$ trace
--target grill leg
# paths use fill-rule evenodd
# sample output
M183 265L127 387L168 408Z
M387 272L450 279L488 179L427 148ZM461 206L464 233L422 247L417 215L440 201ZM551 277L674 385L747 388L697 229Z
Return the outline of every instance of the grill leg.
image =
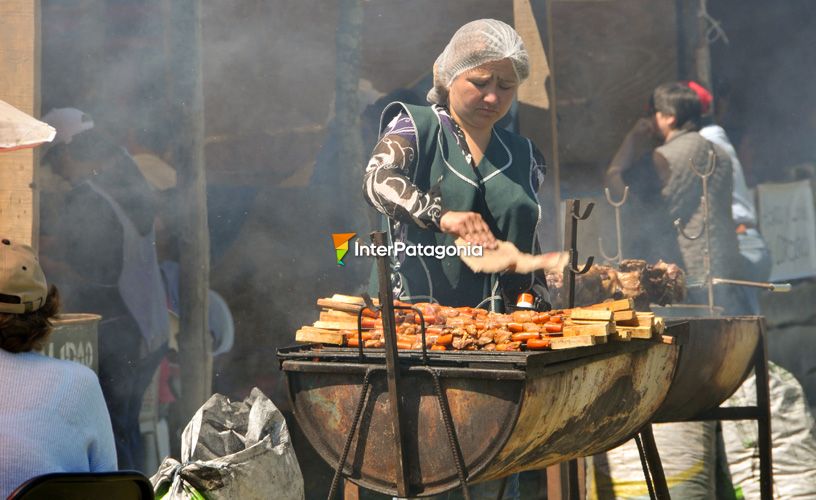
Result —
M760 496L762 500L773 500L772 453L771 420L770 409L767 352L767 340L764 319L761 323L760 337L755 356L755 368L757 405L758 415L757 419L758 429L758 440L760 459Z
M670 500L670 496L664 472L650 423L641 430L640 435L643 445L645 457L654 483L655 495L658 500Z

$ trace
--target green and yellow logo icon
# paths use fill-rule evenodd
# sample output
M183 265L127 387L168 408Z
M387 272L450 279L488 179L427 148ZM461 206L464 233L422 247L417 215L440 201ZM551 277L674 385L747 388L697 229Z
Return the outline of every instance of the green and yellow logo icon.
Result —
M337 264L341 266L345 266L343 260L348 252L349 248L349 241L356 236L356 233L332 233L332 237L336 251Z

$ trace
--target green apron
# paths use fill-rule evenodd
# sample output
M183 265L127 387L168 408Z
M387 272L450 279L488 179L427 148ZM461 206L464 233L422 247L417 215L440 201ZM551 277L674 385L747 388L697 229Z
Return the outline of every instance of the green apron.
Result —
M441 189L442 206L449 211L471 211L480 213L498 239L513 242L522 252L535 252L536 228L542 214L532 185L533 147L529 140L503 129L494 128L490 143L480 164L474 169L466 159L453 133L443 126L440 115L431 107L392 103L383 111L380 129L403 109L408 113L417 129L417 164L412 181L424 193L434 188ZM443 258L403 256L400 262L394 261L396 298L412 302L433 300L447 306L475 306L492 297L500 297L499 275L472 272L457 255ZM453 246L455 237L444 233L420 228L408 222L406 244ZM524 292L532 286L533 275L508 275L501 277L501 286ZM500 299L482 305L501 311ZM372 281L374 291L377 283L375 274Z

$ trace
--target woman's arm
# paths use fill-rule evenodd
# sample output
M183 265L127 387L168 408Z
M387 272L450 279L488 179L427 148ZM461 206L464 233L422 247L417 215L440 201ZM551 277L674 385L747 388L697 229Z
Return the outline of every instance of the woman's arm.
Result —
M432 188L429 192L422 192L411 180L416 169L417 155L417 141L413 123L408 115L402 111L388 126L375 147L364 174L364 195L367 202L379 212L400 222L410 222L424 229L440 229L440 221L443 210L441 194Z
M417 161L417 142L414 124L405 112L398 115L388 126L374 149L364 175L364 194L366 201L381 213L398 221L412 223L423 229L431 229L441 231L464 239L473 244L482 244L492 249L495 245L495 238L479 213L471 212L445 211L441 194L437 188L433 186L427 193L420 190L412 181Z

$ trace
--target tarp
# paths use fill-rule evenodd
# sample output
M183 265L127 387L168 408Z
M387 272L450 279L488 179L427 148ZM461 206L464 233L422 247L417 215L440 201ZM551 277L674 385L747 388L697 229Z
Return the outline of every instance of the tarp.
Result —
M53 140L57 131L49 125L34 118L5 102L0 99L0 151L9 151L19 149L35 147L43 143Z
M303 479L283 415L259 389L255 388L243 402L232 402L222 394L215 394L201 407L186 427L182 436L181 462L167 457L151 479L156 497L166 500L196 500L202 498L210 500L268 500L304 500Z

